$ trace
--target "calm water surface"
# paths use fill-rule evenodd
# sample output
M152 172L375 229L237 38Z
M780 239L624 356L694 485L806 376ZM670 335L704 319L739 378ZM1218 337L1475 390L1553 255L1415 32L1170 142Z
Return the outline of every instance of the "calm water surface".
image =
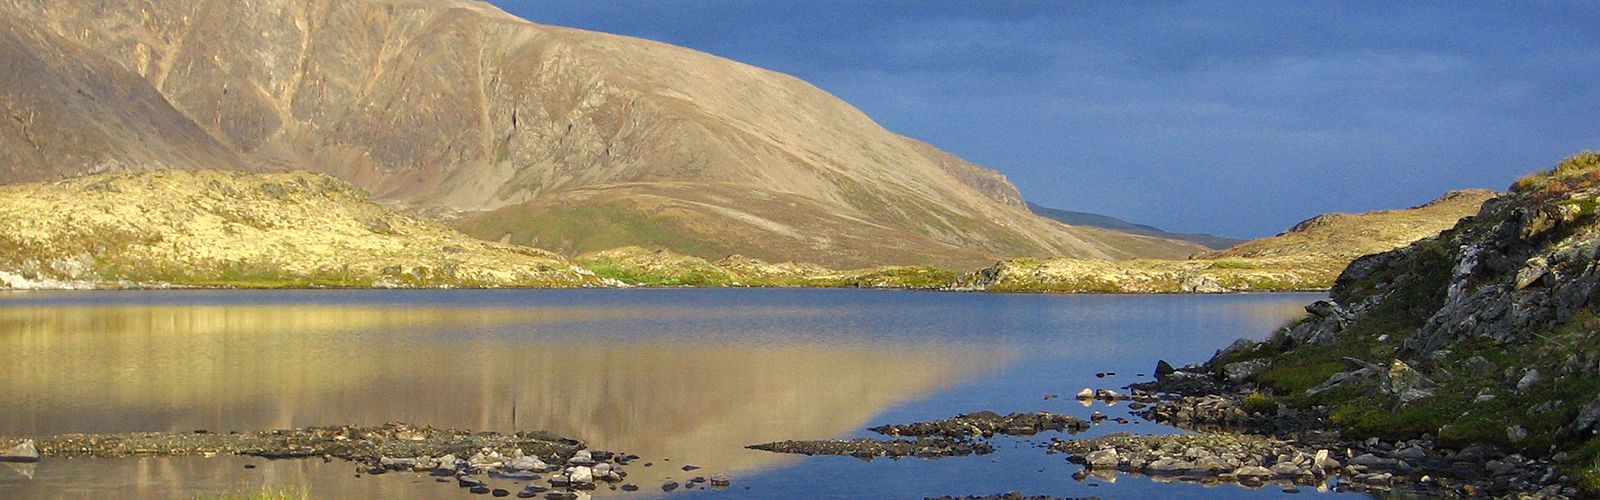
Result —
M981 457L863 461L838 457L808 458L747 450L743 446L779 440L868 436L866 426L940 418L979 410L1127 414L1123 407L1083 406L1070 397L1083 387L1122 387L1164 358L1180 364L1202 360L1237 337L1263 337L1318 297L1304 294L1204 296L1056 296L836 290L561 290L553 291L181 291L0 294L0 435L146 431L240 430L398 421L479 430L545 430L585 440L594 447L635 453L658 465L629 467L630 479L651 492L665 479L687 480L680 463L733 477L733 489L687 493L723 497L919 498L929 495L1009 492L1070 496L1198 498L1277 496L1278 489L1160 483L1137 477L1073 480L1078 467L1036 448L1056 435L996 440L1000 452ZM467 497L466 492L408 473L355 479L352 464L230 458L151 458L116 460L48 460L34 467L0 466L0 498L104 496L179 498L272 486L324 497ZM1116 432L1165 433L1176 430L1149 423L1098 426L1083 437Z

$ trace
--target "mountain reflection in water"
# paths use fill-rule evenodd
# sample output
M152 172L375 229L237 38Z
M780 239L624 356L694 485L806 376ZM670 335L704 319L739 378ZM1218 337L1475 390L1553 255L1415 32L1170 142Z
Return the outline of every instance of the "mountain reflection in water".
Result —
M631 335L622 328L651 318L738 313L672 309L526 308L449 308L318 305L144 305L23 307L0 307L0 366L11 367L0 385L0 436L141 431L240 430L398 421L479 430L545 430L586 441L592 446L694 464L722 473L749 470L789 460L786 456L743 450L744 445L783 439L826 439L857 431L884 409L998 367L1019 356L1014 349L931 342L908 345L879 345L804 336L741 338L738 331L705 336ZM664 467L632 469L643 482L671 473ZM593 335L566 331L579 323Z

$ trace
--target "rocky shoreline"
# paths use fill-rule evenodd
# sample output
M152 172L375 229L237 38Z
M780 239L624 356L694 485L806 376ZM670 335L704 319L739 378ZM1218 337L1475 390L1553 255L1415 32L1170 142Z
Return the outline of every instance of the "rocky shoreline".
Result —
M1051 450L1071 454L1071 460L1085 465L1086 472L1114 471L1175 480L1234 483L1250 486L1281 484L1287 491L1314 485L1324 489L1433 497L1576 498L1580 492L1549 458L1524 456L1481 443L1457 449L1442 446L1431 436L1395 441L1372 438L1346 438L1329 420L1327 407L1295 408L1251 400L1256 388L1213 362L1176 369L1162 362L1155 381L1129 386L1135 394L1160 394L1159 401L1135 413L1148 420L1199 432L1180 436L1142 436L1114 435L1086 441L1062 441L1053 445Z
M1091 423L1074 417L1047 412L1017 413L1002 415L987 410L934 421L885 425L867 429L882 435L894 437L913 437L915 440L897 439L885 440L864 438L854 439L803 441L783 441L746 446L748 449L813 456L820 455L851 456L865 460L882 457L896 459L904 457L937 458L989 454L995 450L986 440L996 435L1029 436L1042 432L1057 431L1076 433L1089 429Z
M407 473L433 477L436 482L454 482L468 493L525 498L576 499L581 492L603 488L624 492L641 491L641 486L628 482L625 468L641 458L635 455L587 448L582 442L545 433L497 433L421 427L400 423L377 426L314 427L250 432L213 433L202 430L185 433L72 434L37 438L0 438L0 461L35 462L48 458L116 458L140 456L201 456L234 455L278 459L337 459L356 463L356 476ZM670 481L658 486L661 492L683 489L731 487L732 481L723 474L697 475L682 483ZM700 469L687 464L684 473Z
M1252 401L1253 385L1228 379L1226 371L1208 364L1174 368L1164 362L1157 368L1155 381L1130 385L1126 395L1110 390L1085 389L1079 399L1112 402L1131 401L1130 408L1141 418L1191 431L1176 435L1136 435L1120 433L1089 439L1051 439L1045 447L1049 453L1066 453L1070 461L1084 466L1074 477L1112 479L1118 474L1140 475L1154 480L1237 485L1250 488L1277 487L1288 493L1312 490L1442 498L1577 498L1581 496L1550 458L1529 457L1481 444L1454 450L1439 444L1431 436L1401 441L1347 438L1329 422L1326 408L1298 409ZM1083 420L1047 412L1000 414L984 411L933 421L877 426L868 430L887 436L915 438L777 442L748 446L752 449L795 454L853 456L861 459L914 457L930 459L988 454L995 449L987 440L997 435L1028 436L1053 430L1075 434L1110 419ZM1013 493L980 498L1030 498Z

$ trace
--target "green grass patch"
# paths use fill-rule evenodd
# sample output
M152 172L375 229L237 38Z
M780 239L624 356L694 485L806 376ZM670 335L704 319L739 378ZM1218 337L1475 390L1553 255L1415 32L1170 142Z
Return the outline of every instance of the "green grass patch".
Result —
M1260 266L1256 263L1240 259L1222 259L1211 262L1210 268L1215 269L1230 269L1249 270L1258 269Z
M721 244L668 216L655 217L641 212L629 201L611 201L597 204L568 208L513 206L453 224L456 229L480 239L495 241L507 234L511 235L511 243L550 250L571 255L630 246L667 249L680 254L706 257L736 254L733 248Z
M1272 397L1261 392L1257 391L1246 396L1243 401L1243 407L1244 411L1253 414L1273 415L1277 413L1278 407L1278 402Z

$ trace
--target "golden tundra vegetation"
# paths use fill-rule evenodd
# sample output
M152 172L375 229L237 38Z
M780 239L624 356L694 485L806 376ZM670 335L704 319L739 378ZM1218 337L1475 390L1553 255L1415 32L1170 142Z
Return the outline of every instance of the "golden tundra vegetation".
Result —
M100 174L59 181L0 186L0 282L15 287L85 284L110 287L179 285L238 287L354 287L483 286L563 287L603 285L607 281L557 255L533 248L480 241L435 224L408 217L370 202L364 193L339 179L312 173L246 174L233 172L168 170L137 174Z
M0 187L0 287L387 287L786 286L825 287L953 288L1010 291L1151 293L1326 289L1344 266L1359 256L1389 250L1438 233L1494 195L1487 191L1458 191L1421 207L1356 215L1330 214L1311 219L1283 234L1183 260L1014 259L966 274L933 266L880 266L841 271L810 263L771 263L735 254L712 260L665 250L628 246L568 256L520 245L479 240L432 222L408 216L372 202L363 191L330 176L304 172L255 174L221 171L168 170L133 174L108 174Z
M1249 241L1227 249L1199 254L1185 260L1137 259L1118 261L1067 258L1046 260L1027 258L1006 261L961 277L957 287L998 291L1146 293L1318 290L1329 288L1349 263L1362 256L1400 248L1455 226L1462 218L1476 213L1482 204L1498 194L1487 190L1454 191L1425 205L1407 209L1351 214L1332 213L1316 216L1275 237Z

